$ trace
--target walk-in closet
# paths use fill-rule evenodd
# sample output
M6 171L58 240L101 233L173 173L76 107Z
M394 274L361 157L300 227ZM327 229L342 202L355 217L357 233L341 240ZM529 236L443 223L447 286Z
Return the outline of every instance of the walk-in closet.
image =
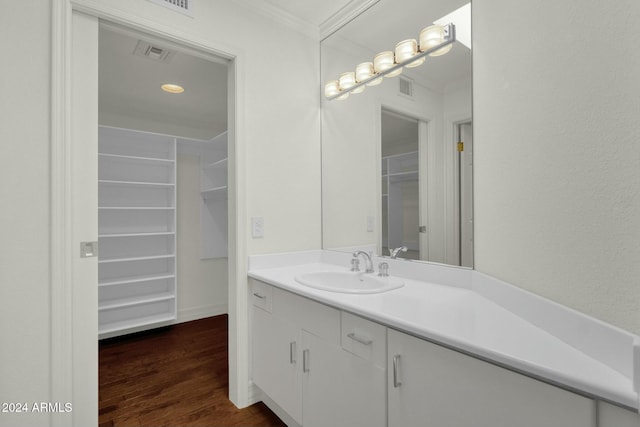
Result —
M227 62L160 39L102 22L99 37L98 219L99 235L98 271L99 340L226 313L228 289L228 207ZM160 86L172 84L169 90Z

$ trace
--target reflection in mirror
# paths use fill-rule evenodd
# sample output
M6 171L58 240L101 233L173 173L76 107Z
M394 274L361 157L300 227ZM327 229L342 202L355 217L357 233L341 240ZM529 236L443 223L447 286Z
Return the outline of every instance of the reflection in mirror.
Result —
M322 100L323 247L327 249L348 250L366 247L381 255L473 267L472 150L470 12L467 0L381 0L327 38L321 43L322 83L354 69L359 63L371 61L377 53L394 49L397 42L418 37L420 31L436 22L442 25L452 22L456 25L456 41L448 54L435 57L427 56L424 63L416 67L404 67L401 75L382 79L382 84L366 87L363 93L352 94L345 100Z
M419 184L419 153L421 144L425 150L426 140L420 141L420 127L427 124L419 120L383 108L381 116L381 158L382 188L381 192L382 214L381 234L382 246L382 254L409 259L421 259L425 252L424 244L420 238L421 218L426 218L426 212L421 212Z

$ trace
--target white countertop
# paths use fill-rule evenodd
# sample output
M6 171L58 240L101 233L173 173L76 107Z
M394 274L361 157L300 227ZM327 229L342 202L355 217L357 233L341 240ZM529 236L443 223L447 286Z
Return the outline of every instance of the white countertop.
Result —
M633 379L562 340L465 286L458 287L416 280L404 277L405 287L378 294L356 295L324 291L302 285L295 281L295 275L315 271L348 271L348 267L311 258L306 262L284 266L273 266L260 262L252 264L249 273L250 277L323 303L367 318L391 327L462 351L564 387L592 396L638 410L638 393L634 390Z

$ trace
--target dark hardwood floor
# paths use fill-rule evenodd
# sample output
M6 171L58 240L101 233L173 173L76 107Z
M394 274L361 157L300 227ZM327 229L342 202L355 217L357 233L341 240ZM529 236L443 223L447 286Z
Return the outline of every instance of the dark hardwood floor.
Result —
M101 341L99 345L99 425L103 427L112 426L157 427L200 426L207 427L248 426L286 426L262 402L245 409L237 409L228 399L227 316L223 315L176 325L170 327L119 338Z

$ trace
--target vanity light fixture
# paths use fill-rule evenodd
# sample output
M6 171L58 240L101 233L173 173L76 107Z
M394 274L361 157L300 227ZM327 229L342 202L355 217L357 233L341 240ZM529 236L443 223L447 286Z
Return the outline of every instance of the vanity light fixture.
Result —
M430 50L434 47L439 46L444 38L444 28L438 25L433 25L423 29L420 33L420 51L425 51ZM446 46L430 52L428 55L431 56L440 56L449 52L453 46L450 44Z
M183 93L185 89L181 86L176 84L163 84L161 87L162 90L169 93L176 94Z
M395 55L396 61L400 62L404 62L412 58L417 55L418 51L418 45L416 39L410 39L397 43L395 50ZM425 62L426 58L422 57L407 64L406 67L410 68L418 66Z
M397 64L394 58L394 53L391 51L385 51L377 54L374 58L374 72L385 77L393 77L398 75L402 73L402 67L393 67ZM385 73L388 69L389 71Z
M366 62L359 64L356 68L355 74L357 83L361 83L367 80L366 86L374 86L382 83L382 78L370 79L371 77L375 75L374 66L372 62Z
M423 29L419 36L419 42L414 39L410 39L399 42L396 46L394 51L384 51L375 56L373 62L365 62L357 65L355 72L346 72L341 74L338 80L331 80L325 84L325 97L329 100L337 99L342 100L347 98L350 93L356 94L362 92L365 86L372 86L382 83L382 77L393 77L402 73L403 67L409 68L418 66L425 62L427 56L440 56L450 51L455 40L455 25L451 23L444 26L432 25Z

